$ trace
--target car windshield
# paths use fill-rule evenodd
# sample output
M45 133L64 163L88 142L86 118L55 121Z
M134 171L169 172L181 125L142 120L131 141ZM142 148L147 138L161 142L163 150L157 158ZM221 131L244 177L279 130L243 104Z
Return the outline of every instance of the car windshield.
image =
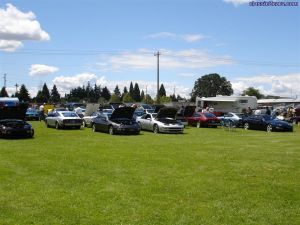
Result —
M108 119L110 119L112 114L113 113L103 113L103 115L106 115Z
M33 109L29 109L28 108L27 113L37 113L37 110Z
M76 113L70 112L65 112L61 113L64 117L78 117Z
M205 117L208 118L215 118L215 115L210 113L204 113Z
M136 111L135 110L134 115L138 116L142 116L144 113L144 111Z
M146 104L141 104L141 106L145 109L152 109L151 106L150 106Z
M245 115L241 113L239 113L235 115L238 116L240 118L241 118Z

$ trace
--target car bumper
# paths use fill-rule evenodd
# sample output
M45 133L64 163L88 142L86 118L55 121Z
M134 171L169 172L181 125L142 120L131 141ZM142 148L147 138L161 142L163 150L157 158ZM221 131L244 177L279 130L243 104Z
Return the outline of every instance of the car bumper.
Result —
M13 129L9 129L11 130L3 130L1 131L1 135L5 137L32 137L34 133L34 130L32 129L17 129L19 130Z
M134 127L118 127L114 128L114 133L121 134L139 134L140 130L140 128Z
M164 133L183 133L184 129L183 125L182 127L177 127L173 126L175 127L159 127L159 132Z

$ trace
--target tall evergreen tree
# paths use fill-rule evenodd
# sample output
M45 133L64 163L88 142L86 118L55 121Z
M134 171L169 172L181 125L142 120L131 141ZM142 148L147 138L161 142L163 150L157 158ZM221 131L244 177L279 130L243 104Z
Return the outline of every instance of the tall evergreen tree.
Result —
M132 99L134 99L133 94L134 96L134 90L132 82L130 84L129 93Z
M140 102L141 100L140 90L138 85L136 82L134 87L133 94L133 100L137 102Z
M166 92L163 84L161 84L159 91L159 95L160 97L165 96L166 96Z
M61 98L61 97L57 89L56 85L54 85L51 91L51 95L50 98L51 102L56 103L60 102Z
M16 95L19 99L20 101L25 102L29 102L31 99L28 91L24 84L22 84L19 91Z
M1 91L0 92L0 97L8 97L8 94L5 87L2 87Z
M114 90L114 94L119 97L121 97L121 93L118 86L117 84Z
M103 97L106 101L110 101L109 100L111 96L110 92L106 86L102 89L101 97Z
M123 94L129 93L128 92L126 85L125 87L124 85Z
M42 90L42 94L44 101L42 101L46 103L49 102L50 98L50 93L46 83L44 83Z
M142 89L141 93L141 97L140 95L141 101L144 101L145 97L144 91Z

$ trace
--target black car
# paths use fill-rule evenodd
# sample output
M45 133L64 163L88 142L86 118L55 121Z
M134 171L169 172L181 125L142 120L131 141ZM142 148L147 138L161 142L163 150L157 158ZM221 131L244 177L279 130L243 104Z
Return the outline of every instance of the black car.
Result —
M258 130L264 130L268 132L277 131L288 131L292 132L293 131L293 127L290 123L276 119L272 118L270 115L264 114L262 115L254 115L247 117L243 119L243 125L245 130L251 129Z
M28 137L30 138L34 136L34 130L30 124L24 121L26 112L27 106L23 105L19 105L17 106L1 107L0 110L0 137Z
M91 123L92 129L93 132L99 131L106 132L112 135L115 134L139 134L140 132L140 127L133 117L135 109L136 108L130 107L122 107L120 108L116 108L113 112L112 114L104 113L103 113L92 119Z

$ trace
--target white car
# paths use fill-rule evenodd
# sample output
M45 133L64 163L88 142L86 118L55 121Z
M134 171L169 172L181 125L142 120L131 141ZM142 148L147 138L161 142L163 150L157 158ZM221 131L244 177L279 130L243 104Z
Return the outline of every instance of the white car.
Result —
M80 129L82 124L82 120L75 112L67 111L55 111L57 112L49 113L48 115L45 119L45 123L47 127L54 127L57 129L69 127L73 127L79 129Z
M86 127L91 127L91 123L92 119L97 117L97 116L101 114L100 112L94 112L89 116L85 116L82 118L83 122L83 126Z
M220 119L222 121L226 120L226 121L230 120L231 121L237 126L241 126L242 124L242 117L245 115L241 113L235 113L229 112L227 113L226 113L222 116L217 118Z
M180 122L176 120L177 109L172 107L164 107L159 110L158 113L148 113L144 114L141 118L137 118L137 122L138 122L142 130L147 130L152 131L155 133L183 133L184 127L184 125Z

